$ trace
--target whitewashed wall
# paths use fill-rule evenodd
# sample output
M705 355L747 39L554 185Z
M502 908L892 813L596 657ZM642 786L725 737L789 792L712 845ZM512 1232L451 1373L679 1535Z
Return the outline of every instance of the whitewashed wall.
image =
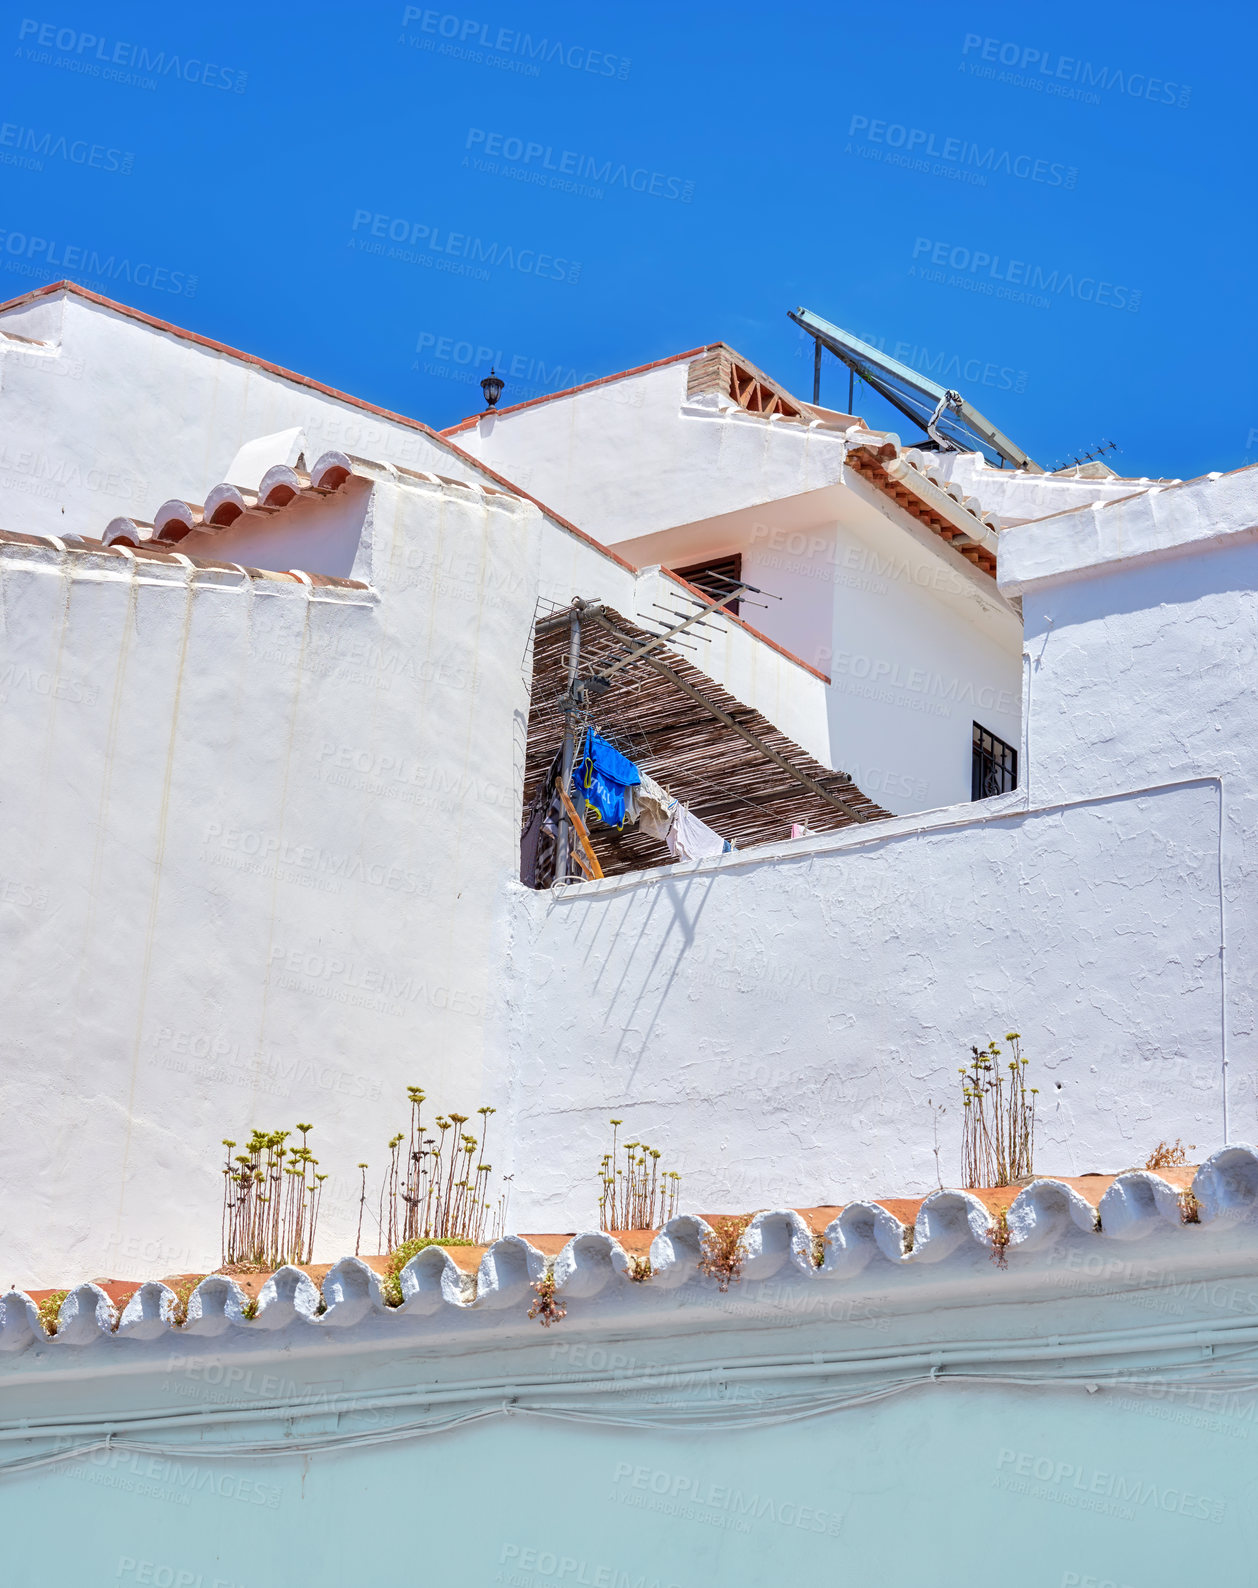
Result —
M1204 1067L1227 1060L1229 1132L1236 1140L1258 1131L1258 1073L1254 1013L1258 917L1252 890L1258 861L1258 758L1253 673L1258 650L1258 470L1251 468L1088 508L1045 524L1012 530L1004 542L1009 590L1021 593L1026 624L1027 755L1033 804L1198 780L1213 793L1213 807L1201 815L1202 861L1173 873L1185 899L1218 901L1218 922L1182 968L1196 983L1217 989L1220 1010L1200 1031L1195 1048ZM1168 860L1187 834L1173 829L1165 837ZM1152 1065L1131 1064L1127 1075L1149 1075Z
M383 417L211 346L167 332L65 290L8 310L0 318L0 414L5 428L0 460L6 527L49 534L70 527L78 533L99 535L115 515L150 520L159 505L173 495L199 503L211 484L219 482L240 447L252 439L301 425L317 453L334 448L471 480L480 473L429 431Z
M628 541L619 549L632 560L682 566L707 556L741 553L743 577L767 594L743 613L763 633L827 675L826 700L829 763L850 773L862 790L898 815L945 806L970 799L972 724L975 720L1014 746L1020 737L1021 619L990 578L850 470L844 483Z
M742 615L761 632L827 676L828 764L850 772L865 792L899 815L945 806L970 798L973 721L1013 743L1020 723L1021 621L988 578L846 466L843 428L761 419L709 394L687 400L685 359L514 412L487 416L455 437L467 449L593 531L635 565L681 566L738 551L743 555L743 576L771 594L766 606L747 606Z
M568 1229L589 1221L609 1114L623 1114L684 1173L691 1206L742 1208L925 1188L936 1180L932 1102L950 1108L938 1123L943 1178L957 1175L955 1069L971 1042L1021 1028L1042 1083L1044 1164L1059 1169L1121 1168L1165 1136L1208 1142L1222 1135L1225 1036L1230 1122L1258 1124L1252 1053L1253 704L1255 483L1252 470L1005 532L1001 577L1026 608L1029 703L1021 742L1030 785L1004 801L545 897L514 883L530 630L539 597L596 596L644 612L660 590L517 500L364 467L340 499L346 519L284 542L286 518L213 542L242 561L317 543L373 580L373 591L337 593L9 545L2 559L5 850L0 932L4 970L6 1104L0 1126L12 1206L3 1235L9 1277L27 1284L142 1264L150 1273L203 1266L217 1254L217 1139L308 1117L335 1184L324 1227L329 1250L346 1249L356 1215L352 1169L398 1126L403 1086L418 1080L445 1106L495 1104L496 1164L515 1173L515 1227ZM821 682L729 624L704 664L812 749L826 732ZM35 336L63 309L115 338L121 317L65 299L42 300L22 323ZM142 440L156 459L157 402L171 371L155 373ZM293 415L270 407L241 421L252 435ZM92 532L82 497L57 527ZM200 500L215 470L182 487ZM165 333L126 330L167 349Z
M60 291L8 310L0 318L0 525L24 533L73 533L99 537L114 516L148 520L172 496L200 504L247 442L300 428L309 465L326 449L496 488L478 461L427 428L333 395L223 349L167 332L70 291ZM655 616L661 590L654 576L635 586L632 569L546 515L543 560L524 585L517 569L487 553L478 571L458 544L444 545L439 563L411 544L393 553L402 577L415 588L427 578L435 589L473 577L530 613L535 600L564 605L575 595L609 600L625 614ZM696 663L825 762L828 753L824 700L814 679L730 625L722 625L714 643L694 657ZM194 537L184 549L203 556L232 558L257 565L347 576L358 552L352 538L331 542L319 533L319 511L308 505L262 532L254 519L230 536ZM369 556L358 568L358 577L373 579Z
M1229 1127L1241 1137L1258 1122L1252 1046L1254 697L1249 681L1256 629L1258 470L1009 531L1005 588L1022 592L1027 621L1029 787L985 804L657 874L580 886L559 897L520 894L514 1040L518 1153L534 1166L520 1216L539 1229L588 1218L611 1114L667 1154L696 1210L841 1201L860 1191L924 1190L936 1182L935 1123L945 1184L960 1173L956 1069L973 1043L1020 1029L1041 1091L1041 1165L1064 1173L1140 1164L1160 1138L1206 1143L1224 1133L1223 1042L1229 1052ZM1118 550L1096 567L1094 517Z
M353 1247L356 1161L383 1165L383 1142L405 1118L405 1085L425 1083L439 1106L469 1113L485 1099L486 1023L505 953L497 901L504 878L518 869L519 761L530 686L528 643L537 577L540 514L515 498L385 477L352 483L320 507L364 526L378 583L371 592L251 582L245 575L6 545L1 559L5 749L1 770L6 826L3 903L5 1102L0 1125L7 1186L30 1201L4 1220L5 1271L23 1275L135 1268L137 1257L168 1271L215 1261L218 1139L311 1119L322 1167L332 1171L327 1238L337 1248Z
M831 484L840 477L844 458L843 428L756 417L710 393L686 398L688 361L684 359L515 411L481 416L476 426L458 430L452 437L463 449L514 480L609 545Z
M423 479L364 463L342 490L183 544L222 563L287 567L321 561L331 574L372 580L369 590L327 588L10 543L0 548L0 684L6 723L3 793L8 836L0 896L5 998L5 1099L0 1141L30 1212L5 1224L2 1249L12 1276L32 1285L50 1273L198 1269L217 1261L218 1140L311 1119L328 1186L323 1238L333 1252L353 1247L358 1211L356 1162L369 1161L374 1194L388 1136L405 1120L405 1085L423 1084L438 1110L498 1105L492 1162L511 1170L500 1031L512 919L503 895L518 874L518 829L531 673L531 635L539 591L558 603L583 593L632 615L662 594L658 574L637 576L516 497ZM732 624L708 664L814 744L826 737L821 683Z

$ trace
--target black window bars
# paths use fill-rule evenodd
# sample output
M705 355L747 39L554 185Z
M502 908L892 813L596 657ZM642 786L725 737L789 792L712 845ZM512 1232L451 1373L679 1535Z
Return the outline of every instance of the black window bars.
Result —
M1016 750L974 721L973 728L972 772L972 800L981 800L1014 790L1017 786L1018 756Z

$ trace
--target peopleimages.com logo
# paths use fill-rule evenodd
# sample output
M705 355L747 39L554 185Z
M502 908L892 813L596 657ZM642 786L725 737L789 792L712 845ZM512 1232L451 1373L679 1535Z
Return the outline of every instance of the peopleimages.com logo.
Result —
M1226 1500L1172 1487L1163 1488L1157 1482L1136 1474L1102 1471L1042 1454L1001 1449L996 1460L997 1476L993 1486L1101 1512L1134 1519L1134 1506L1143 1506L1175 1516L1219 1524L1225 1519Z
M500 157L509 167L518 165L522 176L541 185L546 181L546 173L553 173L550 186L571 189L576 185L567 179L574 178L688 203L693 199L694 182L677 176L611 159L600 161L595 157L516 136L470 127L465 145L466 150L477 150L490 157ZM465 155L464 166L475 157Z
M974 289L998 296L1019 296L1036 293L1062 295L1116 309L1139 312L1142 291L1091 276L1076 277L1073 272L1016 259L1001 260L1001 256L919 236L914 242L912 256L915 263L909 274L921 274L926 280L942 280L947 284L956 284L958 276ZM945 267L955 273L951 282L941 275ZM1024 289L1011 295L1009 288ZM926 267L940 267L932 272ZM993 283L1003 284L999 290Z
M535 39L531 34L500 26L495 31L487 22L409 5L403 11L402 29L415 25L421 36L413 41L421 47L478 64L507 64L524 75L539 76L539 62L599 76L627 80L632 60L547 36Z
M1027 372L1008 366L998 366L988 360L972 357L963 359L961 355L942 351L931 352L928 347L900 340L889 351L886 337L868 333L861 336L862 340L884 352L889 352L896 361L910 365L942 385L981 384L998 390L1025 393L1029 376Z
M48 131L41 132L33 128L7 122L0 125L0 161L28 169L43 170L45 160L59 160L109 172L131 174L134 163L134 153Z
M477 279L489 280L487 267L499 266L550 280L574 283L580 279L581 264L532 248L523 249L496 241L486 242L479 237L400 217L359 209L354 214L352 233L349 246L405 262L429 263L439 256L442 264L449 265L452 260L460 261L454 273L476 274Z
M989 145L985 148L966 138L948 136L927 130L856 114L850 120L848 137L902 151L906 157L934 158L979 173L1002 174L1052 187L1075 188L1078 180L1078 168Z
M198 277L141 260L137 261L77 245L60 246L57 241L19 232L0 230L0 250L5 268L20 268L25 273L73 274L82 284L94 285L97 280L113 285L121 281L186 297L195 296ZM18 260L28 261L26 266L16 266Z
M478 382L480 371L491 366L511 384L511 401L519 401L517 382L526 383L539 391L558 391L594 381L599 378L599 371L581 371L561 360L552 365L545 360L528 355L507 353L501 346L475 343L469 340L425 330L418 334L415 351L418 355L431 354L438 364L461 366L468 371L467 384ZM638 400L627 402L628 406L641 407L642 403L639 393Z
M971 33L964 36L963 59L978 53L976 59L966 60L962 67L978 75L998 76L1000 80L1071 98L1083 97L1099 104L1099 97L1081 92L1093 88L1116 91L1131 97L1186 109L1193 89L1146 74L1125 72L1118 68L1096 67L1090 62L1034 47ZM980 63L998 64L1007 70L1003 73L976 71ZM1061 85L1069 83L1078 86L1078 91L1072 92Z
M153 88L157 78L172 76L187 83L238 93L244 92L248 74L194 57L187 58L120 40L112 41L103 36L33 19L23 19L19 26L19 41L29 41L20 56L37 64L51 64L86 75Z

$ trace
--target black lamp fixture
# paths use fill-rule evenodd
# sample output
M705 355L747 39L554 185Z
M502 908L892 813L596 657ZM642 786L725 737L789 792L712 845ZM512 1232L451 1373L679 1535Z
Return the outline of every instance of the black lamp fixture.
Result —
M499 400L504 387L504 382L494 372L491 367L491 373L480 382L485 398L487 409L492 410Z

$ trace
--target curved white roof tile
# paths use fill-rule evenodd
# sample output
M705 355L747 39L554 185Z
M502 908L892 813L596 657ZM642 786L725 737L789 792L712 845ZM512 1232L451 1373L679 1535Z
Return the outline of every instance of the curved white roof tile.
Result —
M103 1334L112 1334L118 1325L118 1314L107 1293L98 1285L87 1281L73 1289L61 1303L57 1316L54 1340L59 1346L82 1346L91 1344Z
M316 461L310 472L310 483L313 488L319 490L335 490L348 479L352 471L351 461L346 455L338 451L331 450L322 454Z
M355 1257L345 1257L335 1264L325 1277L322 1288L326 1310L322 1318L326 1325L336 1327L353 1325L386 1310L380 1278L370 1266Z
M463 1274L444 1247L427 1247L406 1263L399 1277L403 1301L401 1311L412 1316L425 1316L438 1312L442 1307L466 1305L473 1291L473 1277Z
M134 1339L151 1339L162 1335L175 1325L178 1299L173 1291L161 1281L150 1281L141 1286L130 1299L123 1311L117 1329L118 1334Z
M183 1327L190 1334L214 1336L245 1323L249 1299L241 1287L229 1276L214 1274L207 1277L198 1284L189 1298L186 1322Z
M262 477L257 494L259 505L272 508L287 506L303 488L304 482L294 469L284 464L277 464L268 469Z
M1062 1182L1049 1179L1037 1179L1024 1188L1008 1209L1006 1215L1011 1247L1031 1252L1053 1244L1063 1238L1072 1227L1080 1231L1093 1232L1098 1228L1098 1211L1078 1191Z
M10 1352L23 1350L45 1337L37 1306L23 1291L11 1290L0 1301L0 1351Z
M312 1322L318 1314L321 1300L319 1289L310 1278L298 1267L287 1265L277 1270L266 1282L257 1299L255 1321L260 1327L271 1330L284 1328L296 1321Z
M429 1316L473 1311L524 1313L547 1275L564 1302L592 1300L610 1291L625 1299L711 1281L700 1272L705 1248L716 1232L705 1219L683 1214L668 1221L651 1242L649 1275L607 1231L585 1231L571 1237L552 1260L522 1236L501 1237L486 1249L474 1274L462 1271L445 1247L425 1247L400 1272L401 1307L387 1306L378 1274L360 1259L345 1257L327 1272L321 1291L303 1270L289 1265L274 1272L252 1304L236 1281L223 1273L206 1276L190 1295L184 1324L178 1325L174 1292L157 1280L141 1285L120 1315L101 1286L84 1282L63 1299L51 1343L32 1299L18 1290L0 1299L0 1351L19 1352L41 1342L68 1349L115 1335L138 1342L174 1335L213 1336L240 1330L268 1333L295 1327L348 1329L372 1323L402 1332ZM923 1199L910 1226L876 1201L855 1202L843 1208L819 1239L796 1209L770 1209L754 1215L742 1233L741 1275L752 1283L786 1273L794 1283L823 1286L850 1279L882 1261L897 1269L954 1261L972 1268L975 1255L993 1255L1002 1223L1009 1236L998 1248L1011 1264L1075 1232L1082 1238L1126 1242L1177 1227L1192 1241L1191 1229L1252 1219L1258 1214L1258 1150L1240 1144L1220 1150L1198 1169L1188 1192L1153 1171L1135 1170L1116 1176L1096 1207L1064 1181L1040 1178L1018 1192L1000 1219L973 1191L940 1189Z
M153 523L154 537L167 542L176 542L193 530L201 527L203 509L180 499L172 498L161 505L155 514Z
M102 544L107 547L118 545L126 545L137 547L149 543L154 537L154 524L125 517L117 517L110 521L102 537Z
M207 531L228 526L257 503L253 493L246 494L237 486L224 482L214 486L207 495L203 510L203 529Z
M225 480L211 487L202 507L179 498L170 498L158 508L152 524L123 516L110 521L102 540L107 547L116 544L137 548L156 540L168 544L176 543L193 530L212 533L230 526L245 513L261 508L272 513L285 507L309 490L325 494L338 490L353 473L353 461L335 449L320 455L309 477L283 462L267 468L255 492Z

